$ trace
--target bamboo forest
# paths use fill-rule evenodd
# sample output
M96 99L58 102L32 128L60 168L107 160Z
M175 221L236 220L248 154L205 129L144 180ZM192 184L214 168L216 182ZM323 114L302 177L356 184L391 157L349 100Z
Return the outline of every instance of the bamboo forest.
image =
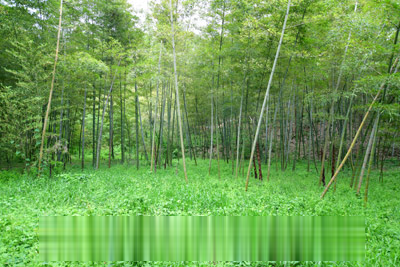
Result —
M0 266L400 266L400 0L0 0ZM362 217L365 222L365 246L361 260L336 260L329 258L286 256L254 261L241 257L203 260L187 257L176 261L161 257L80 261L70 260L49 261L41 259L42 245L40 219L50 216L68 217L121 216L170 216L219 218L252 217ZM322 226L321 234L331 230Z

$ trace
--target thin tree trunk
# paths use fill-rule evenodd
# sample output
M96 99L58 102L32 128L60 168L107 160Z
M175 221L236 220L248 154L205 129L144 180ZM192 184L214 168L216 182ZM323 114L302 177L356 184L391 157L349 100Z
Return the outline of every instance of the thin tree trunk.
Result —
M234 173L234 157L232 143L232 134L234 129L233 122L233 94L232 81L231 83L231 98L230 96L231 104L230 121L229 126L230 124L229 137L229 146L230 154L232 165L232 176Z
M146 147L146 143L145 143L143 127L142 120L140 105L140 102L138 106L139 116L140 127L141 133L141 137L144 151L146 160L148 162L149 160Z
M170 154L171 156L171 148L170 137L171 119L172 101L172 93L173 89L171 85L169 91L168 103L168 107L167 124L167 148L165 161L164 168L166 169L167 164L170 165L171 161Z
M322 155L321 164L321 168L319 181L319 185L320 187L323 179L323 178L325 167L325 160L326 156L327 148L329 141L329 130L330 124L328 123L332 121L332 119L329 119L329 121L325 127L325 134L324 147ZM333 102L332 100L331 106L331 110L330 113L332 117L333 115Z
M97 118L96 135L96 139L97 141L99 137L100 123L100 118L101 102L101 96L102 90L100 85L99 87L98 103L97 114ZM107 73L104 79L104 88L106 91L106 87L107 75L108 75ZM96 162L97 164L97 145L96 147ZM96 165L94 166L96 169Z
M262 169L261 161L260 150L259 142L258 141L256 146L257 152L257 158L259 170L258 169L259 175L259 180L263 180Z
M171 146L172 146L170 158L171 166L172 164L173 154L174 142L175 123L176 115L176 94L175 92L174 105L172 116L172 127L171 142Z
M98 169L99 168L100 154L101 141L102 137L102 133L104 122L105 111L108 104L109 98L111 93L112 93L114 81L115 81L115 78L118 72L118 70L117 69L112 80L111 84L110 89L103 107L102 118L100 127L99 132L99 134L97 146L97 154L96 165L96 169ZM120 58L118 65L118 67L119 67L121 60Z
M365 170L370 154L371 149L374 141L375 139L375 135L376 129L378 125L379 119L379 114L378 114L375 120L373 128L371 132L370 137L364 159L359 178L359 181L357 189L357 195L361 194L360 193L362 183Z
M150 170L152 171L154 170L153 166L154 166L155 143L156 127L158 103L159 93L159 81L160 77L159 77L157 78L156 95L156 100L154 117L153 128L152 140L151 149L151 166ZM160 48L159 58L158 65L158 75L160 76L161 74L161 65L162 47L162 43L161 41Z
M270 179L270 174L271 158L273 142L275 124L278 110L278 108L280 104L280 98L279 98L275 108L275 110L272 125L272 127L270 131L270 136L268 158L268 164L267 177L267 181L271 180Z
M289 128L288 132L289 132L287 137L286 144L286 160L285 169L286 169L290 159L290 146L292 138L293 130L293 126L294 122L291 121L291 117L292 117L290 114L292 110L291 109L290 101L289 99L288 115L287 120ZM294 101L293 103L293 108L294 106Z
M335 169L337 169L341 160L341 156L343 148L345 136L347 125L348 120L350 115L350 112L352 108L353 97L351 97L350 102L345 119L345 120L343 123L341 137L338 154L337 161ZM336 181L335 179L334 190L336 190L337 179Z
M253 157L253 162L254 174L254 178L257 179L258 178L257 171L257 166L255 157Z
M113 147L113 110L113 98L112 93L110 97L109 115L109 152L108 167L111 168L111 162Z
M270 102L268 98L268 100L266 110L266 123L265 130L266 134L265 139L265 164L267 164L268 160L268 127L269 111L269 102Z
M189 157L191 161L192 159L192 151L190 139L189 134L189 128L188 123L185 123L189 120L187 118L186 105L185 88L185 84L183 87L183 99L184 109L182 114L183 118L183 126L185 133L186 138L186 142L187 146L189 146L188 150L189 154Z
M92 128L92 136L93 134L92 143L92 166L95 167L96 151L96 113L96 107L95 103L96 97L96 92L95 83L94 81L93 88L93 100L92 98L93 104L93 109Z
M322 177L322 169L324 169L325 159L327 151L327 149L329 141L329 130L334 121L334 100L332 100L331 103L330 113L329 122L325 130L325 141L322 159L321 168L321 172L319 181L319 185L321 185ZM342 63L340 66L339 74L337 83L336 84L334 92L335 93L337 92L340 85L342 75L343 71L343 65L345 64L347 53L351 38L351 33L352 35L351 29L348 36L347 43L345 49ZM355 6L354 13L356 13L358 4L358 0L356 0ZM334 135L333 128L332 129L332 139L334 138L333 135Z
M85 153L84 148L85 150L85 126L86 108L87 90L87 86L85 86L84 99L84 103L82 119L82 162L81 166L82 170L84 169Z
M59 140L60 144L62 144L61 142L62 138L63 122L63 113L64 109L63 107L64 89L64 85L62 86L61 103L60 121L59 130ZM60 161L61 157L61 151L59 150L57 154L57 161ZM86 92L86 87L85 89L85 94ZM85 100L86 102L86 99Z
M183 139L182 123L180 107L179 96L178 82L177 73L176 54L175 49L175 37L174 26L172 8L172 0L169 1L170 5L170 17L171 21L172 37L172 45L173 51L175 82L176 96L177 106L178 120L180 137L181 145L182 157L184 172L186 182L188 183L187 173L186 168L185 151Z
M123 106L123 110L124 126L127 131L128 135L128 161L130 161L131 157L131 136L127 119L126 114L126 91L127 79L126 68L125 71L125 80L124 89ZM124 137L124 141L125 143L125 139Z
M363 144L364 144L369 132L370 128L372 128L373 122L373 120L371 120L368 125L366 129L362 135L360 143L358 150L356 154L356 164L354 165L352 177L350 183L350 188L352 188L356 189L356 185L357 185L355 176L356 177L358 175L361 170L362 160L362 156L364 152Z
M300 130L300 121L299 123L301 113L297 108L296 102L298 105L298 101L296 101L296 92L294 93L293 110L293 122L295 129L294 131L295 135L295 144L293 162L292 171L295 171L296 167L297 156L298 157L300 157L300 148L301 142L300 135L301 137Z
M192 136L190 130L190 126L188 118L187 106L186 101L186 95L185 88L184 86L183 95L184 105L186 121L187 123L187 131L188 137L189 143L188 141L189 149L193 155L194 160L195 162L196 167L197 165L196 153L193 147L192 140Z
M220 178L220 152L219 145L218 130L219 126L218 119L218 108L217 104L215 104L216 108L215 117L216 115L216 146L217 144L216 151L217 157L218 173L218 178Z
M244 110L244 118L246 118L248 122L247 125L247 135L249 142L250 145L252 140L251 138L250 129L250 125L248 117L248 103L250 82L248 78L246 85L245 107ZM239 172L241 169L242 173L242 176L244 176L244 158L246 143L246 138L243 138L242 150L240 166ZM243 134L243 136L247 136L245 135Z
M368 192L370 176L371 169L375 153L376 149L376 144L378 127L375 127L374 138L373 144L372 147L371 152L368 169L367 173L365 190L364 201L364 206L368 205L367 204L368 198ZM379 118L379 113L378 116Z
M139 169L139 118L138 111L139 101L137 89L136 74L135 75L135 122L136 140L136 167L138 171Z
M387 80L385 80L380 87L377 93L364 116L362 121L350 146L344 158L339 166L336 171L334 176L333 176L323 192L321 196L321 200L323 198L329 189L334 180L335 180L341 169L344 165L352 150L357 140L366 121L373 106L377 100L385 86L387 82ZM389 76L396 73L398 70L398 66L397 65L399 58L397 58L392 68L391 69ZM394 70L392 69L395 68Z
M111 96L110 104L111 108L111 134L112 132L111 139L111 155L113 161L115 159L114 146L114 103L112 93Z
M57 41L55 59L52 76L52 78L50 90L48 103L43 127L42 137L39 155L38 168L38 174L40 174L41 170L41 164L43 156L43 149L48 121L48 119L51 107L52 98L54 86L56 72L56 68L58 59L59 47L61 31L62 19L63 4L63 0L60 0L60 4L59 23L58 28Z
M237 134L236 159L236 168L235 172L236 174L236 178L238 178L239 160L240 141L241 137L240 133L241 127L241 122L243 106L244 93L244 89L246 78L246 74L245 72L241 93L241 98L239 114L239 120L237 130Z
M71 134L70 131L70 102L68 99L67 103L68 103L67 113L67 117L65 133L65 137L68 142L67 145L67 151L69 152L69 150L70 142L69 144ZM70 157L69 153L64 157L64 171L67 163L70 159L69 157Z
M211 136L210 141L210 145L209 162L209 168L208 173L210 176L212 162L213 146L213 131L214 133L213 124L214 126L213 122L214 116L213 114L214 110L213 91L213 87L211 90L211 120L210 131ZM213 75L213 79L214 81L214 77Z
M266 103L269 96L269 93L273 78L273 77L277 63L279 56L280 50L282 43L285 30L288 17L290 8L290 0L288 0L287 10L286 13L282 31L281 36L278 47L273 66L271 72L269 81L261 110L260 115L252 147L247 175L246 182L245 190L247 191L251 166L251 162L254 156L255 147L257 142L259 132L262 121L262 116L263 118Z
M166 94L166 86L167 85L163 84L162 88L162 104L160 114L160 118L159 135L156 153L156 156L155 161L156 159L155 166L155 170L157 167L157 165L160 166L163 152L163 135L164 115L165 108Z
M123 109L123 105L122 88L122 76L120 73L120 114L121 132L121 164L124 164L125 159L125 155L124 138L124 132ZM125 82L125 87L126 85L126 80Z

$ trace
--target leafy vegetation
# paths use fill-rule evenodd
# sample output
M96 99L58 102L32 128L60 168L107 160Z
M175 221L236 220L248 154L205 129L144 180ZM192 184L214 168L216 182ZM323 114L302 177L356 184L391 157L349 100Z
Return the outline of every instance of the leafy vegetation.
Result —
M397 196L400 183L398 179L399 168L392 165L386 172L384 185L378 182L379 172L373 172L371 179L370 203L367 208L363 208L363 200L356 197L348 186L350 173L346 172L340 177L337 191L323 200L319 199L320 188L315 181L315 176L306 171L306 163L302 163L294 174L289 170L283 173L273 168L269 184L258 181L250 183L250 191L244 192L243 187L245 181L242 176L237 179L231 175L230 165L222 164L220 179L216 174L207 176L208 161L200 161L196 169L194 164L189 164L191 171L191 181L188 185L181 178L182 168L162 170L152 175L145 168L138 171L134 167L115 166L110 169L103 168L96 172L89 170L81 171L78 166L70 167L68 171L50 179L45 177L37 179L27 175L1 182L0 191L0 262L8 266L41 266L45 263L38 262L38 238L37 233L39 216L54 215L86 216L95 215L144 215L165 216L188 215L205 216L209 215L234 216L300 215L322 216L337 215L346 216L363 215L366 219L367 248L365 262L354 263L350 262L322 263L323 266L397 266L400 258L400 201ZM174 266L197 265L197 263L133 263L109 263L109 266L156 265L169 265ZM105 263L48 263L52 266L97 266ZM217 263L217 266L268 266L267 263L227 263ZM320 263L301 263L269 263L269 266L313 266ZM2 172L1 176L6 176L9 172ZM198 263L206 266L210 263Z
M399 164L400 160L400 5L398 0L270 0L150 0L144 13L138 12L136 0L50 0L43 1L0 0L0 265L46 265L36 261L38 250L37 229L39 216L50 215L366 215L368 242L366 260L362 263L271 263L271 265L329 265L400 266ZM81 265L81 263L52 263L51 265ZM223 265L247 265L251 263L217 263ZM188 263L170 263L183 266Z

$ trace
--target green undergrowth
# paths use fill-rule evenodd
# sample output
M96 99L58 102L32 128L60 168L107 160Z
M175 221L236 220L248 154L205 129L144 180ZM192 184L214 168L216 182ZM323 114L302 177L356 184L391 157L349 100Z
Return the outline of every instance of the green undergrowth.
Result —
M204 266L208 265L229 266L400 266L400 168L393 164L386 170L383 183L378 182L379 173L374 171L371 178L368 208L364 208L362 197L357 197L349 185L350 173L345 171L339 178L336 192L329 191L325 199L319 200L323 188L318 186L318 174L314 172L307 172L305 164L298 164L296 171L288 170L282 172L273 166L269 182L261 182L251 177L248 192L244 190L245 182L244 177L235 178L232 174L231 164L221 163L221 178L218 177L217 161L213 161L212 174L208 176L208 161L199 161L196 167L192 161L188 165L188 185L184 180L181 166L158 170L155 174L150 173L148 166L142 166L138 172L135 166L115 165L109 169L104 167L95 172L91 167L81 172L79 165L69 167L65 173L58 174L51 178L36 178L31 176L5 172L0 173L0 265L13 266L129 266L137 265L144 266ZM238 262L214 263L210 262L202 263L190 262L172 263L162 262L140 263L117 262L109 263L76 263L72 262L56 263L44 263L38 261L38 219L44 215L170 215L230 215L253 216L280 215L311 215L315 216L338 215L362 215L366 217L367 248L365 262L280 262L260 263ZM264 165L264 177L267 170Z

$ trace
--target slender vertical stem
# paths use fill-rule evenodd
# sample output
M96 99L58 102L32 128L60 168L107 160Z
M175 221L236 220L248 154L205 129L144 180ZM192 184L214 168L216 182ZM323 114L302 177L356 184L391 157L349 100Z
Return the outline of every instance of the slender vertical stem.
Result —
M213 93L213 89L211 89L211 119L210 132L211 137L210 140L210 145L209 162L209 174L210 176L212 162L213 146L213 135L214 131L213 127L214 125L213 121L214 117L214 106ZM214 82L214 75L213 77L213 84Z
M81 163L82 170L84 169L85 153L84 154L85 142L85 126L86 108L87 90L87 86L85 86L84 97L84 104L82 118L82 153L82 165Z
M237 143L236 150L237 148L236 155L236 168L235 172L236 174L236 178L238 178L239 160L240 140L241 122L242 112L243 106L244 90L244 86L246 78L246 74L245 77L242 87L241 94L240 110L239 113L239 117L237 135Z
M347 122L349 118L351 109L352 109L352 105L353 97L351 97L350 102L345 119L345 120L343 123L342 131L341 136L341 140L340 142L338 154L337 161L335 169L337 169L339 165L341 158L341 156L343 148L344 140L347 126ZM336 179L335 182L334 188L336 189L336 185L337 181Z
M41 168L41 164L43 156L43 149L46 132L46 130L48 122L48 117L50 112L52 99L53 92L55 79L57 62L58 60L59 47L61 31L62 19L63 4L63 0L60 0L60 8L59 21L57 39L56 51L54 65L53 69L51 85L50 90L48 103L44 121L43 128L42 137L39 156L38 167L38 174L40 174Z
M64 95L64 85L62 86L61 103L60 121L59 128L59 141L61 145L62 134L63 126L63 113L64 109L63 105ZM57 153L57 161L60 161L61 157L61 153L60 149ZM86 92L86 86L85 88L85 94ZM86 100L86 94L85 96L85 102ZM85 103L86 105L86 102Z
M123 105L122 88L122 76L120 73L120 115L121 133L121 164L123 164L125 159L125 155L124 138L124 130L123 113Z
M150 170L153 171L154 162L155 150L155 141L156 129L157 111L158 107L159 89L159 81L160 77L157 77L156 96L156 100L154 117L153 128L152 140L151 149L151 166ZM162 43L161 41L160 48L159 58L158 65L158 76L160 76L161 72L161 65L162 47Z
M257 141L260 128L262 121L263 115L268 97L269 97L269 93L273 78L273 77L277 63L279 56L280 50L282 43L288 17L290 8L290 0L288 0L287 10L286 13L284 22L280 39L278 47L273 66L271 71L270 78L268 84L266 93L264 99L256 131L252 147L250 159L247 174L245 190L247 191L251 167L251 165L254 155L255 148Z
M136 167L138 171L139 169L139 114L138 110L139 102L138 91L137 87L136 74L135 75L135 123L136 141Z
M182 123L180 107L179 96L178 82L177 73L176 54L175 47L175 40L174 25L173 21L172 4L172 0L169 1L170 5L170 15L171 21L172 37L172 41L174 68L175 83L177 107L179 129L180 135L181 149L182 153L182 157L184 172L186 182L188 183L187 173L186 168L185 151L183 139Z
M374 135L374 139L371 152L368 169L367 173L365 190L364 201L364 206L366 206L367 205L368 195L369 181L370 177L370 173L374 157L375 153L377 136L378 127L376 127L375 130ZM379 113L378 116L379 118Z
M138 103L139 122L140 124L141 137L144 151L146 160L147 162L149 161L146 147L146 143L144 137L144 133L142 119L140 105L140 103Z
M382 91L385 87L387 81L384 81L381 85L377 93L364 116L362 121L350 146L344 158L338 168L323 192L320 198L323 199L325 195L329 189L334 180L335 180L341 169L344 165L352 150L357 140L366 121L373 106L376 102ZM389 75L391 75L397 73L399 67L398 63L399 59L399 57L397 57L393 65L390 69Z
M98 139L97 148L96 167L97 170L99 168L100 154L101 141L102 137L102 133L104 122L105 111L108 104L109 98L111 93L113 89L113 85L118 72L118 70L117 69L112 80L111 84L110 89L106 98L106 100L103 107L101 124L100 126ZM119 67L121 60L120 58L118 65L118 67Z
M268 154L268 166L267 177L267 181L269 181L270 174L271 158L273 142L274 133L274 129L277 115L278 109L278 107L280 103L280 97L276 105L273 119L271 131L270 129L269 151Z
M93 104L93 109L92 128L92 149L92 166L95 167L96 149L96 106L95 102L96 98L96 94L95 81L93 84L93 96L92 94L93 100L92 98Z
M373 106L380 95L386 83L386 80L381 86L378 91L378 92L371 103L367 111L364 116L362 121L350 146L346 154L341 163L336 170L335 174L333 176L323 192L321 196L321 200L323 198L329 189L331 185L336 178L342 168L347 160L357 140L366 121Z
M324 169L325 159L327 153L327 149L329 141L329 130L331 126L331 123L333 126L334 116L334 100L331 101L330 113L329 122L325 130L325 140L323 154L322 156L321 169L319 181L319 185L321 185L322 177ZM350 31L348 36L347 43L345 49L342 63L340 67L339 73L338 80L335 87L334 93L336 93L337 92L340 85L341 80L343 72L343 66L346 60L346 57L351 38L351 36L352 32ZM358 2L358 0L356 0L354 12L355 13L357 12ZM332 132L332 140L333 138L333 130Z
M359 181L357 189L357 195L361 194L360 193L362 183L365 170L370 154L371 149L375 138L374 136L376 129L378 125L379 117L379 115L378 115L375 120L373 128L371 132L370 137L365 154L363 164L361 168L360 176L359 177Z

